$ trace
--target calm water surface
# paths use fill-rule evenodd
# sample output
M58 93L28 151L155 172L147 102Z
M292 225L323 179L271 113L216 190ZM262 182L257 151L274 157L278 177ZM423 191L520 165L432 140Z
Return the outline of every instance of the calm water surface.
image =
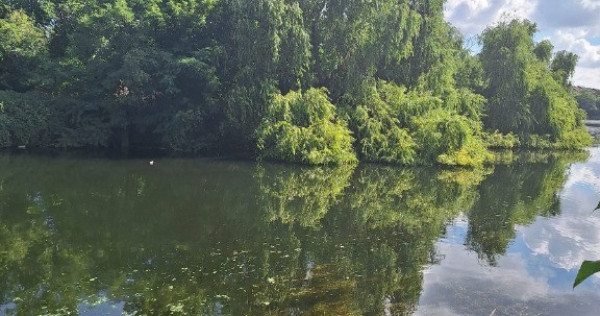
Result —
M600 199L600 149L592 148L589 155L566 154L506 155L506 162L485 170L440 170L433 168L401 168L362 165L354 169L303 168L283 165L190 159L163 159L149 167L147 160L114 160L0 154L0 315L466 315L600 315L600 277L592 277L573 291L572 283L581 260L600 260L600 212L592 212Z

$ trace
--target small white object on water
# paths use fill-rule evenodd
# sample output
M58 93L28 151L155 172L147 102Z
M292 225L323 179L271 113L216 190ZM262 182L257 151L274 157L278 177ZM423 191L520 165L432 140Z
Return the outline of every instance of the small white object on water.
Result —
M152 159L149 163L150 166L153 166L154 165L154 161Z

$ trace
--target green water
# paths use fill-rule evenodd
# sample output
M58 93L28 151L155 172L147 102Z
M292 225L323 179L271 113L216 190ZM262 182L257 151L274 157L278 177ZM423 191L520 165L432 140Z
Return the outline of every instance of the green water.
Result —
M479 171L361 165L350 169L305 168L296 166L196 159L157 159L152 167L143 159L118 160L17 155L0 155L0 314L9 315L405 315L415 314L430 315L566 315L598 315L600 308L600 282L595 277L574 291L571 287L577 264L584 259L600 259L600 217L590 213L600 198L600 151L592 148L591 155L557 154L513 156L512 162ZM558 224L565 220L573 236L562 238ZM581 180L571 178L583 169Z

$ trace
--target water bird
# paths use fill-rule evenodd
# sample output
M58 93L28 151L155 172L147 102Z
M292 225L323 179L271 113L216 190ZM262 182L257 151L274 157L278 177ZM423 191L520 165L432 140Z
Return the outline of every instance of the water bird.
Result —
M152 161L149 161L149 165L152 166L154 165L154 160L150 160Z

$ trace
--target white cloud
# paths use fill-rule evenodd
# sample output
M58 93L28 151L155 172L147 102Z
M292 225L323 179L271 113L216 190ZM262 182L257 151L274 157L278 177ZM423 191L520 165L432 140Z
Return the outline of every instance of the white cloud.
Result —
M560 30L556 30L551 39L555 46L578 54L580 58L579 65L582 67L600 67L600 45L592 45L584 36L581 32L577 33L577 31L573 32ZM599 14L599 20L600 18L600 12Z
M574 84L589 87L600 88L600 45L593 45L587 37L591 30L585 30L581 28L563 30L561 29L554 31L550 39L556 47L556 50L566 50L576 53L579 57L578 67L573 78ZM600 21L600 12L597 19Z
M503 20L514 18L527 18L531 13L535 7L535 2L519 0L503 0L499 1L489 0L450 0L446 3L445 10L446 19L461 30L466 37L470 37L479 34L488 26Z
M577 85L600 88L600 45L593 45L586 37L591 31L579 29L574 29L570 30L556 30L550 39L555 45L557 50L566 50L576 53L579 57L578 65L573 80L574 84ZM597 19L600 20L600 12Z
M593 9L600 8L600 0L583 0L582 2L585 7L588 8Z
M600 160L599 148L596 147L589 150L590 154L589 160L584 165L576 164L571 167L568 178L564 186L564 191L567 192L573 191L578 186L587 186L600 193L600 176L597 171L600 170L600 161L596 162L590 160L595 159ZM587 205L585 207L592 207L596 205Z
M446 256L440 265L433 266L426 270L422 294L415 315L529 315L598 315L597 301L600 297L598 293L585 291L573 292L569 286L563 289L557 289L548 283L548 279L553 276L554 271L538 266L536 276L531 274L529 263L517 253L511 253L498 259L498 267L491 267L483 265L479 262L476 253L465 251L464 246L453 244L438 243L438 251Z
M584 67L578 67L574 76L573 81L575 85L595 88L600 90L600 69L596 68Z
M525 243L534 254L547 257L555 266L570 271L577 269L584 260L600 260L600 213L594 213L593 210L600 199L600 153L600 149L592 148L589 162L582 164L576 164L571 167L568 180L561 194L561 205L562 215L552 218L540 219L531 225L521 230Z
M537 5L531 17L536 22L543 28L547 27L552 29L560 27L565 28L588 27L599 24L600 6L597 5L599 1L569 0L544 0L542 1L537 1Z
M546 220L540 220L523 230L523 238L526 244L531 250L533 254L547 257L555 266L570 271L576 270L584 260L597 260L600 256L600 250L598 246L600 243L600 235L598 232L599 225L591 221L586 221L581 218L570 218L566 216L558 219Z
M576 315L599 315L600 278L597 274L573 291L571 286L576 270L584 259L600 259L600 213L591 212L600 198L600 148L591 148L589 160L583 164L575 164L570 168L567 180L560 194L562 214L551 218L539 218L531 225L517 227L518 236L507 253L497 258L497 266L490 266L481 261L475 252L467 251L455 231L466 230L465 224L466 218L462 216L456 219L450 227L445 238L437 242L436 249L443 259L439 264L431 266L424 271L423 291L415 315Z
M600 0L534 0L530 1L518 0L449 0L446 5L445 10L446 19L454 25L468 38L481 33L486 27L501 21L519 18L528 19L538 24L538 28L555 46L555 51L564 50L572 51L581 57L573 79L574 84L596 88L600 89L600 45L594 45L592 39L600 37Z

